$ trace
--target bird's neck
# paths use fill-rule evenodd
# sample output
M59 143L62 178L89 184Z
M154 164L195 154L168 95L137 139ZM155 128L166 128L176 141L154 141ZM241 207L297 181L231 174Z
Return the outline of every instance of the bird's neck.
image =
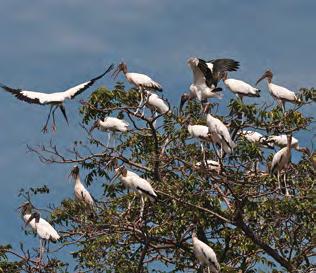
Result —
M82 184L79 176L78 175L75 179L75 185L77 185Z

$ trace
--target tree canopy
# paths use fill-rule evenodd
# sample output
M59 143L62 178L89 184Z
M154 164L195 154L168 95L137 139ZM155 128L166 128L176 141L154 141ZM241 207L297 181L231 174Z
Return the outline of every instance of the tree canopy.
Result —
M220 155L219 147L207 140L191 139L187 129L189 124L206 125L206 115L201 112L200 102L190 101L181 113L176 106L167 114L156 114L144 105L145 113L134 113L141 96L137 89L126 90L119 82L112 91L101 86L79 107L82 118L82 128L86 140L69 143L69 150L63 150L51 143L46 146L29 147L39 158L41 162L52 164L56 163L69 164L69 169L76 164L89 173L84 178L88 190L96 183L102 184L103 192L95 197L95 207L90 207L71 196L52 208L49 221L62 236L56 245L60 254L70 246L75 250L71 252L75 270L64 260L49 251L41 261L37 260L38 253L36 249L13 249L9 246L0 246L0 272L204 272L193 252L190 225L196 226L198 238L214 249L221 267L221 272L307 272L313 268L315 243L313 239L315 226L315 215L313 211L315 192L315 157L308 153L303 153L298 163L292 163L286 170L289 197L279 190L277 177L269 172L274 151L263 145L250 142L239 133L247 128L260 132L264 135L294 134L304 130L307 135L313 118L305 116L302 107L314 101L315 89L300 89L302 103L298 105L288 105L286 112L274 105L245 104L239 99L231 100L224 116L219 114L218 107L214 103L209 111L227 125L234 141L237 145L232 153ZM118 178L114 180L116 162L149 181L158 196L156 201L145 200L145 207L142 220L139 215L141 203L138 193L128 192ZM129 131L115 135L108 146L103 132L89 132L94 121L108 116L113 116L130 122ZM21 199L26 198L32 202L33 194L48 194L52 184L47 187L25 189L21 193ZM216 160L220 167L215 170L205 164L208 159ZM203 153L200 146L202 142L205 148Z

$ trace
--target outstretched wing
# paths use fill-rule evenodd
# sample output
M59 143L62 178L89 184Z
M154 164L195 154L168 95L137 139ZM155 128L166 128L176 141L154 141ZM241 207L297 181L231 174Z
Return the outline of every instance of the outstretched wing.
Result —
M30 91L28 91L20 89L16 89L0 83L0 87L4 90L12 94L17 98L22 101L24 101L30 103L41 104L40 99L41 95L45 95L46 94Z
M216 81L216 83L222 79L224 72L229 71L237 71L239 67L239 62L232 59L229 59L225 58L223 59L217 59L208 61L207 63L209 63L213 64L212 74L212 78L215 83Z
M211 69L208 67L207 63L203 59L199 59L198 65L198 69L201 71L205 78L206 85L210 88L215 88L217 86L217 82L213 80L213 77Z
M75 98L77 96L90 87L98 80L100 79L106 74L111 71L114 67L114 66L115 65L111 64L104 73L88 81L78 85L66 90L64 92L66 96L67 97L71 99Z

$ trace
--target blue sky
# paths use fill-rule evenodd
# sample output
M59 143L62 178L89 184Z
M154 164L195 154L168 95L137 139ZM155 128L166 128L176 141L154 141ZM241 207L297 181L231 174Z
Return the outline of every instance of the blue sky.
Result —
M232 57L240 61L242 67L233 76L254 83L266 68L271 68L275 73L274 81L295 91L300 87L315 87L316 39L316 2L305 0L297 1L291 0L243 1L224 0L216 1L168 1L164 0L104 1L67 0L43 1L38 0L26 1L1 1L0 8L0 81L9 85L33 90L58 91L85 80L103 71L106 65L124 60L132 70L147 73L164 86L164 95L174 104L178 104L181 93L187 90L191 80L191 73L186 64L186 59L191 56L197 56L209 59L220 57ZM19 188L47 184L53 192L46 200L44 196L38 199L39 205L46 205L72 195L72 187L67 178L70 166L42 165L34 154L26 153L26 144L45 144L51 139L65 148L74 139L84 139L84 135L79 126L78 103L79 99L88 97L93 87L74 102L67 104L70 126L66 126L58 112L58 132L53 135L41 135L40 130L49 108L30 105L16 100L8 94L0 92L0 119L1 123L0 142L0 159L1 181L0 201L2 219L0 223L0 244L27 241L21 229L21 222L15 210L21 200L16 197ZM112 87L115 83L107 76L97 84ZM297 137L306 143L311 144L311 135L303 134ZM264 100L273 101L262 84ZM311 106L304 109L309 115L313 114ZM95 195L99 196L97 184L94 188ZM221 104L224 112L226 99ZM227 90L224 97L231 98Z

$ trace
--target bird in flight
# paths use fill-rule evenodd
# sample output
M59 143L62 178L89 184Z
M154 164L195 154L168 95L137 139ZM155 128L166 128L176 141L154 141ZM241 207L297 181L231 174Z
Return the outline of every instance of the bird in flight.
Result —
M112 63L105 72L90 80L70 88L62 92L47 93L31 91L15 88L10 87L4 84L0 83L0 87L4 90L14 95L17 99L33 104L46 105L50 105L50 110L45 124L42 130L43 133L47 133L47 126L52 114L53 122L52 128L54 132L56 129L55 116L55 112L59 107L68 125L68 120L65 109L64 102L67 98L71 100L93 85L96 81L100 79L114 68L114 66Z

